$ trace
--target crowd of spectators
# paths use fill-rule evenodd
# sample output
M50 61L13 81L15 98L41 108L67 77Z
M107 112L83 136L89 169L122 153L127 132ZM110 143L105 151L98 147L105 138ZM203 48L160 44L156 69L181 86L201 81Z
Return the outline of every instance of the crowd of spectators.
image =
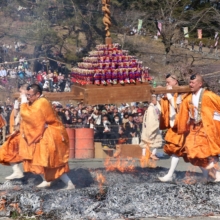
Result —
M13 45L9 43L2 43L1 48L3 52L3 53L7 54L9 52L13 51L13 49L14 47L14 51L18 52L21 51L21 50L26 48L28 46L24 43L19 41L15 41L13 44Z
M19 88L22 84L26 83L28 84L37 83L42 87L44 91L53 92L70 92L71 88L72 80L71 74L69 74L59 62L55 71L49 65L49 61L45 60L41 61L37 60L35 67L36 71L32 71L30 67L30 63L25 57L21 57L16 61L15 59L16 64L7 64L6 61L4 65L0 66L0 86L7 88L10 86Z
M106 147L114 148L118 144L139 144L142 129L142 125L144 113L148 107L148 103L123 103L119 106L113 105L94 105L96 106L86 105L86 106L80 103L76 106L69 104L63 106L58 102L51 102L54 108L66 128L89 128L94 129L94 142L101 142L103 147L108 146ZM0 131L0 144L4 142L6 137L9 133L9 125L10 115L13 108L13 104L9 97L2 107L0 105L0 113L6 121L6 125Z
M53 105L63 123L66 127L79 128L90 128L94 129L94 136L95 142L101 142L102 146L115 147L116 144L120 144L124 143L131 144L138 144L140 140L144 112L146 111L148 104L146 103L130 103L132 104L123 103L119 106L114 105L110 105L84 106L81 102L76 106L71 105L67 105L64 107L57 102L52 102Z

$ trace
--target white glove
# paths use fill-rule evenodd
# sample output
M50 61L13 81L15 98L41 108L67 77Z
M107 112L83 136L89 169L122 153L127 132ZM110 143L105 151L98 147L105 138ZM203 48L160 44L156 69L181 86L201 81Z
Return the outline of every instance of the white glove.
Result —
M171 100L173 96L172 95L171 93L167 93L166 95L168 100ZM168 86L166 87L168 90L172 89L172 86Z
M167 93L167 95L166 95L168 100L171 100L173 97L171 93Z
M19 109L19 104L18 100L15 100L14 105L14 109Z
M25 94L21 94L20 96L21 100L21 104L27 103L28 102L27 97Z

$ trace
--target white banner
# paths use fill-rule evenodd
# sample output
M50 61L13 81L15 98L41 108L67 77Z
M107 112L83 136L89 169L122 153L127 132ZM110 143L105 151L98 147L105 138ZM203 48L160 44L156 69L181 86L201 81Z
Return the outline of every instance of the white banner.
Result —
M184 36L185 38L189 38L188 27L183 27Z
M143 22L143 20L139 19L138 20L138 32L141 30Z

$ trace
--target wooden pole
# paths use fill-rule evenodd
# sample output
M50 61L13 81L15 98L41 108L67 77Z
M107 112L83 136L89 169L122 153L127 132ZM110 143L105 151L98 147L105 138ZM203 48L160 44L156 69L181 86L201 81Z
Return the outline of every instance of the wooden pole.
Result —
M163 87L151 88L151 93L154 94L159 94L174 93L187 93L191 92L191 90L189 86L177 86L175 87L171 88L173 89L168 89L165 87Z
M105 40L105 44L109 45L112 44L111 33L110 34L111 19L110 4L110 0L102 0L102 11L104 12L103 23L105 26L106 37Z
M105 40L105 44L109 45L112 44L112 40L111 37L106 37Z
M136 102L143 101L149 101L152 94L157 94L176 93L187 93L191 92L189 86L179 86L169 90L164 87L153 88L147 83L141 83L143 84L132 85L120 86L122 85L106 86L101 87L94 85L80 86L76 85L72 86L72 92L63 92L59 93L51 92L43 92L44 96L51 101L75 100L82 101L87 104L105 104L116 103L127 102L138 101ZM18 92L13 95L14 98L18 98L20 94ZM132 90L137 90L137 95L136 93L131 95L130 92ZM110 94L112 95L107 100L106 98Z

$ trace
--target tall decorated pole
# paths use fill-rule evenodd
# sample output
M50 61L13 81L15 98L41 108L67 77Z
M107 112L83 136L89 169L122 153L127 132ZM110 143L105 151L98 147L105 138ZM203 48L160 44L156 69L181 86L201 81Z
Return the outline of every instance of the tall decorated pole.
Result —
M83 58L83 62L79 62L77 67L72 69L73 73L73 82L83 85L88 85L93 84L98 85L105 85L103 86L111 85L122 84L120 85L131 84L140 84L138 83L149 81L150 77L148 72L148 68L142 66L143 63L133 56L129 54L127 50L123 50L118 43L113 43L112 40L110 31L111 23L110 0L102 0L102 10L104 15L103 18L103 23L105 27L105 44L97 45L95 49L89 52L89 56ZM143 21L139 20L139 28L140 30Z
M110 30L109 30L111 25L111 21L110 14L111 16L110 7L110 0L102 0L102 10L104 13L103 22L105 26L106 35L105 42L107 44L112 44L111 33L110 35Z

